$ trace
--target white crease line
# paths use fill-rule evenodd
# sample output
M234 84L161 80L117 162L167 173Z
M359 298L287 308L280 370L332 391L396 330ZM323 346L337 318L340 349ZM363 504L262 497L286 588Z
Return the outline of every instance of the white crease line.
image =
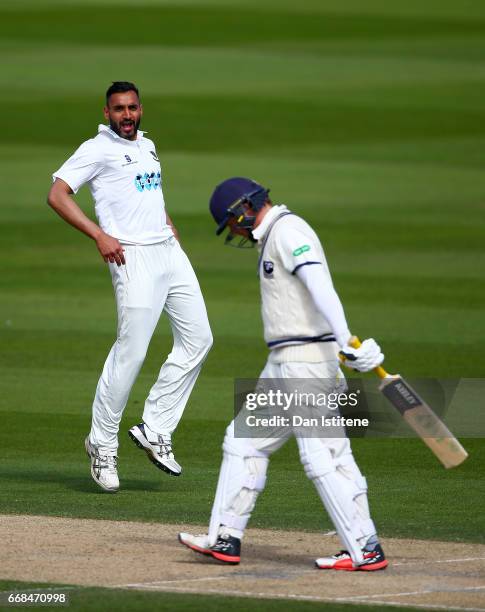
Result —
M443 593L461 593L467 591L476 591L485 589L485 585L483 586L464 587L460 587L453 589L427 589L419 591L396 593L384 593L371 595L367 595L355 596L348 598L340 598L345 601L354 600L360 600L377 598L382 597L402 597L406 596L430 594Z
M177 587L172 587L168 589L159 588L160 591L181 592L192 592L202 594L217 594L221 596L230 595L258 598L281 599L300 600L305 601L332 602L337 603L345 602L367 605L400 606L404 607L427 608L465 612L485 612L485 608L475 608L455 606L449 606L437 604L423 604L385 601L374 600L370 601L362 600L357 601L353 598L330 598L308 595L286 594L280 594L259 592L228 590L221 591L220 589L207 589L202 592L196 589ZM419 594L428 594L428 591L416 592ZM156 590L156 586L150 588Z
M418 563L424 563L428 564L437 563L451 563L468 562L481 560L485 560L485 557L476 557L474 558L468 558L448 559L431 561L427 560L414 560L409 562L393 563L392 564L393 567L407 565L414 565Z
M193 578L181 578L172 580L147 582L141 583L133 583L115 585L109 588L155 588L159 585L183 583L188 582L197 582L241 578L247 578L249 574L234 572L236 573L211 577ZM306 570L302 570L289 573L288 577L300 577L307 574L315 574L315 569L308 569Z
M368 599L378 598L383 597L400 597L405 596L420 595L432 593L437 591L425 590L408 592L396 593L382 593L378 594L366 595L355 596L349 597L335 598L336 601L360 601Z
M133 583L120 585L116 585L110 588L150 588L157 587L157 585L191 582L198 582L218 580L233 578L233 575L225 576L206 577L200 578L188 578L184 579L184 578L172 580L162 581L156 581L144 583Z
M247 591L231 590L207 589L202 592L194 588L173 587L169 589L160 588L161 591L165 590L185 592L192 592L201 594L212 593L218 594L222 596L227 595L231 595L258 598L294 599L301 600L324 601L326 602L335 601L335 599L308 595L286 594L271 593ZM154 590L158 587L152 587Z

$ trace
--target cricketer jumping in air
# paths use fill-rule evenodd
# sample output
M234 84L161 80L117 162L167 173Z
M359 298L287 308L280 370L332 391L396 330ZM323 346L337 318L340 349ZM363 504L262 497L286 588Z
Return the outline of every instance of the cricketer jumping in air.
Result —
M118 317L117 337L106 360L94 397L91 430L85 441L85 448L91 462L91 474L96 483L106 492L116 492L119 488L117 457L119 424L131 390L145 357L148 346L162 312L169 317L174 343L145 402L142 422L129 429L129 436L158 468L174 476L181 475L182 469L175 459L172 446L172 437L212 342L212 337L204 302L195 273L177 238L175 229L166 211L162 190L162 172L154 144L138 129L143 112L136 86L128 82L115 82L108 88L104 113L109 125L100 125L96 136L82 144L53 176L54 180L47 201L63 219L94 240L101 255L108 264L114 290ZM72 198L85 183L89 186L95 205L99 226L87 217Z
M229 230L226 241L240 240L240 247L255 242L259 251L258 271L260 282L264 336L270 353L259 379L311 379L320 381L327 394L341 388L344 378L339 367L339 351L344 353L345 365L362 372L370 371L380 365L384 358L379 346L373 339L366 339L358 349L347 346L351 336L340 300L334 288L321 244L313 229L284 205L272 205L267 189L247 178L237 177L226 180L217 186L210 200L210 211L218 226L216 234ZM342 542L343 550L331 556L317 559L316 566L321 569L370 571L384 569L388 564L378 538L367 500L367 484L354 459L349 440L345 434L339 437L296 437L302 464L307 475L313 482ZM289 427L281 431L281 436L241 438L234 434L234 420L227 428L223 444L223 458L208 533L203 535L179 534L179 541L193 550L230 564L239 564L242 538L258 495L264 489L269 457L295 433Z

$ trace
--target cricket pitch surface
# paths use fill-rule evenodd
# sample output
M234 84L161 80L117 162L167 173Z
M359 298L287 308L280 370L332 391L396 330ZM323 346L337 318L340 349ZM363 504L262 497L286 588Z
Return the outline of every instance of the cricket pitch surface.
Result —
M177 532L202 533L206 530L198 526L77 519L37 516L0 515L0 579L166 592L213 594L247 597L289 599L360 604L413 606L428 609L485 611L485 545L385 538L381 541L390 565L386 570L373 572L353 572L316 570L312 565L315 558L337 552L341 548L337 536L294 531L248 529L243 543L241 564L237 566L222 565L214 560L192 552L177 542Z

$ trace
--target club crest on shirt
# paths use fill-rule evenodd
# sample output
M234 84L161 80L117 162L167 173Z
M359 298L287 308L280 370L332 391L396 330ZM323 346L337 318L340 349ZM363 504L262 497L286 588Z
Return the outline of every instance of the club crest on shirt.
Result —
M274 263L270 261L263 261L263 266L264 276L267 277L271 277L273 273L274 269Z

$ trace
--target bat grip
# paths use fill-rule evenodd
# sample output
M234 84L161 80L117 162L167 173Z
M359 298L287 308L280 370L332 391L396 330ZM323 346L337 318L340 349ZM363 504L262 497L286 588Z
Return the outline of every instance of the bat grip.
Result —
M379 378L384 379L389 376L388 372L381 366L377 366L379 367L374 368L374 372L378 375ZM359 348L362 344L360 340L357 336L353 335L349 340L348 344L353 348Z
M347 344L353 348L359 348L361 345L362 344L360 340L357 336L353 335L349 340Z

